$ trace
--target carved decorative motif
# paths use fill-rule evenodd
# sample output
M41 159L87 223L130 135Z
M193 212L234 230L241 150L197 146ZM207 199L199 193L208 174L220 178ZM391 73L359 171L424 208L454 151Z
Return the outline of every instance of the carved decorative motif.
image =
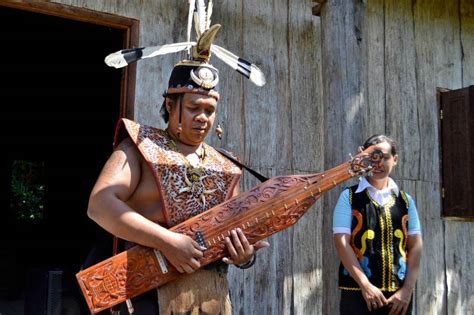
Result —
M382 160L381 152L369 148L349 161L328 171L319 174L283 176L275 177L215 207L171 228L172 231L184 234L194 239L198 233L205 243L207 248L201 261L201 267L228 255L224 240L231 230L238 227L242 228L251 243L266 238L295 224L323 193L356 175L360 175L379 166ZM168 266L168 273L163 274L152 249L140 246L136 246L122 253L80 272L76 276L91 312L96 313L173 280L180 275L172 265Z

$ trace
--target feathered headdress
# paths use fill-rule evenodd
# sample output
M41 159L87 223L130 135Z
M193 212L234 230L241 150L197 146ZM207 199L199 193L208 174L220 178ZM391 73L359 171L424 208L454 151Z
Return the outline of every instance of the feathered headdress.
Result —
M257 66L243 59L222 47L213 44L214 38L221 25L217 24L212 26L210 25L213 6L212 0L208 1L207 10L204 0L189 0L189 6L187 30L187 41L179 43L165 44L165 45L122 50L108 55L105 59L105 63L109 66L117 68L122 68L133 62L143 59L188 50L189 60L184 60L177 64L173 70L174 73L176 68L190 66L195 70L190 73L191 84L193 88L203 88L207 90L212 89L218 83L218 70L208 63L212 53L232 68L245 76L258 86L262 86L266 83L264 74ZM170 85L167 94L170 94L170 89L181 89L186 88L187 84L183 84L177 79L172 83L170 78ZM191 32L193 20L197 37L197 42L191 41Z

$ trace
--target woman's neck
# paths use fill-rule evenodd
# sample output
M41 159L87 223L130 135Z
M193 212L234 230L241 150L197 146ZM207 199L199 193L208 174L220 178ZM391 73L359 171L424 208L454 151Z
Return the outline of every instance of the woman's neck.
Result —
M372 177L368 177L367 179L370 184L374 187L379 190L382 190L388 187L389 179L389 177L385 177L380 179L376 179Z

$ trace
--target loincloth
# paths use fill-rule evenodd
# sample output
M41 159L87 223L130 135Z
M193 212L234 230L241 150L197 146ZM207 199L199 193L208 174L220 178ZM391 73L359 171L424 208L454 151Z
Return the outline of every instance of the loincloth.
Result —
M185 275L163 286L158 289L158 295L160 310L160 315L178 314L195 315L208 314L231 315L231 304L227 279L226 274L211 270L201 269L193 273Z

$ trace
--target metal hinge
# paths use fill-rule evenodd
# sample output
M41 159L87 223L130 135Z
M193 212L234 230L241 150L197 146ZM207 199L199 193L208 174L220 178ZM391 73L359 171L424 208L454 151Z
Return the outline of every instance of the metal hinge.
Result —
M443 110L440 110L440 120L443 120Z

